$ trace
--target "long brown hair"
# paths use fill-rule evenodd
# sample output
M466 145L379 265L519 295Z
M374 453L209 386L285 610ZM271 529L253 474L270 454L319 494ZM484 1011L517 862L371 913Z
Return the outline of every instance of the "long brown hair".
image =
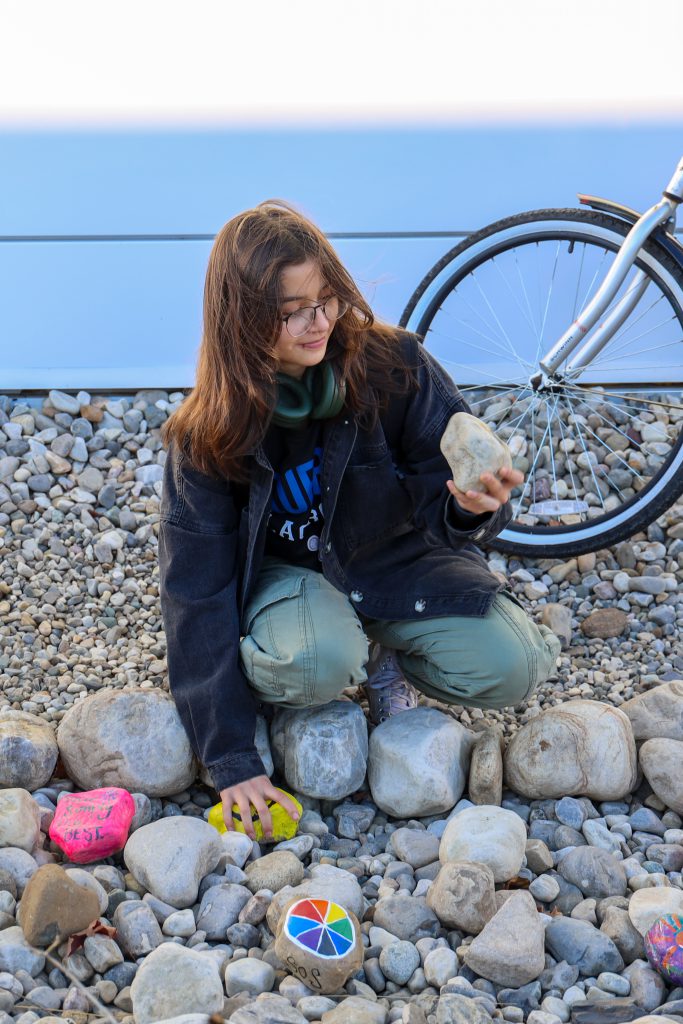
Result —
M172 439L186 451L195 467L206 474L227 476L238 482L248 479L245 456L264 438L277 398L277 360L272 350L281 330L281 270L288 265L313 260L330 289L349 304L349 308L333 326L324 359L332 361L337 376L346 380L346 406L358 414L361 427L373 426L390 393L406 393L416 382L411 367L406 365L399 345L401 329L377 319L322 231L287 202L271 198L229 220L217 234L209 258L204 290L203 332L194 387L161 429L166 446Z

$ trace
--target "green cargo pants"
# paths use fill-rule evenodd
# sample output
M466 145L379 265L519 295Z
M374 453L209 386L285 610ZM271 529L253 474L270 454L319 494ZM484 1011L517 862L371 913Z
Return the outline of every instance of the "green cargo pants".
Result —
M547 626L534 624L514 597L499 592L485 617L455 616L396 621L360 618L348 598L316 572L266 556L253 594L246 609L239 657L247 677L259 700L291 708L321 705L335 698L346 688L366 681L369 639L396 650L396 659L408 681L426 695L444 702L483 708L498 708L523 702L554 670L561 643Z

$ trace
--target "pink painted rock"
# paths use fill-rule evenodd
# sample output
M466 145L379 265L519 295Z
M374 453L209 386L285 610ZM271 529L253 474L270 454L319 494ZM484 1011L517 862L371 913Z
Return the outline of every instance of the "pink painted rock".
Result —
M102 859L123 848L126 842L131 822L135 812L135 805L132 795L126 790L114 786L66 795L61 798L49 829L49 836L65 853L72 863L86 863Z
M646 933L644 941L646 954L650 963L665 979L670 985L679 986L683 984L683 920L680 916L673 914L668 914L659 918Z

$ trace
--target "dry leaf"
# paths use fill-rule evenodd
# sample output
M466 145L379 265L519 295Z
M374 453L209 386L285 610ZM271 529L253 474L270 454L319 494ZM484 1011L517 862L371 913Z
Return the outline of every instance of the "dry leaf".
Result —
M90 936L99 935L104 935L113 938L116 936L116 928L104 925L98 918L84 930L74 933L69 937L66 950L65 957L69 957L84 945L85 939Z

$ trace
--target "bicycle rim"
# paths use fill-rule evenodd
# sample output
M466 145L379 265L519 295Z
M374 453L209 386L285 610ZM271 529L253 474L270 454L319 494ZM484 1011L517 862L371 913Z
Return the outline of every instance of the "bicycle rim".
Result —
M633 289L639 269L647 274L647 287L642 297L602 350L576 379L539 391L529 385L542 356L580 313L602 282L630 225L602 214L578 210L534 211L493 224L451 251L428 274L413 297L400 323L416 332L454 378L472 410L512 447L514 465L525 473L525 482L511 497L516 518L497 538L494 546L524 554L579 553L600 548L632 534L664 511L683 489L683 387L683 273L674 260L652 241L647 243L600 322L604 321L626 293Z

